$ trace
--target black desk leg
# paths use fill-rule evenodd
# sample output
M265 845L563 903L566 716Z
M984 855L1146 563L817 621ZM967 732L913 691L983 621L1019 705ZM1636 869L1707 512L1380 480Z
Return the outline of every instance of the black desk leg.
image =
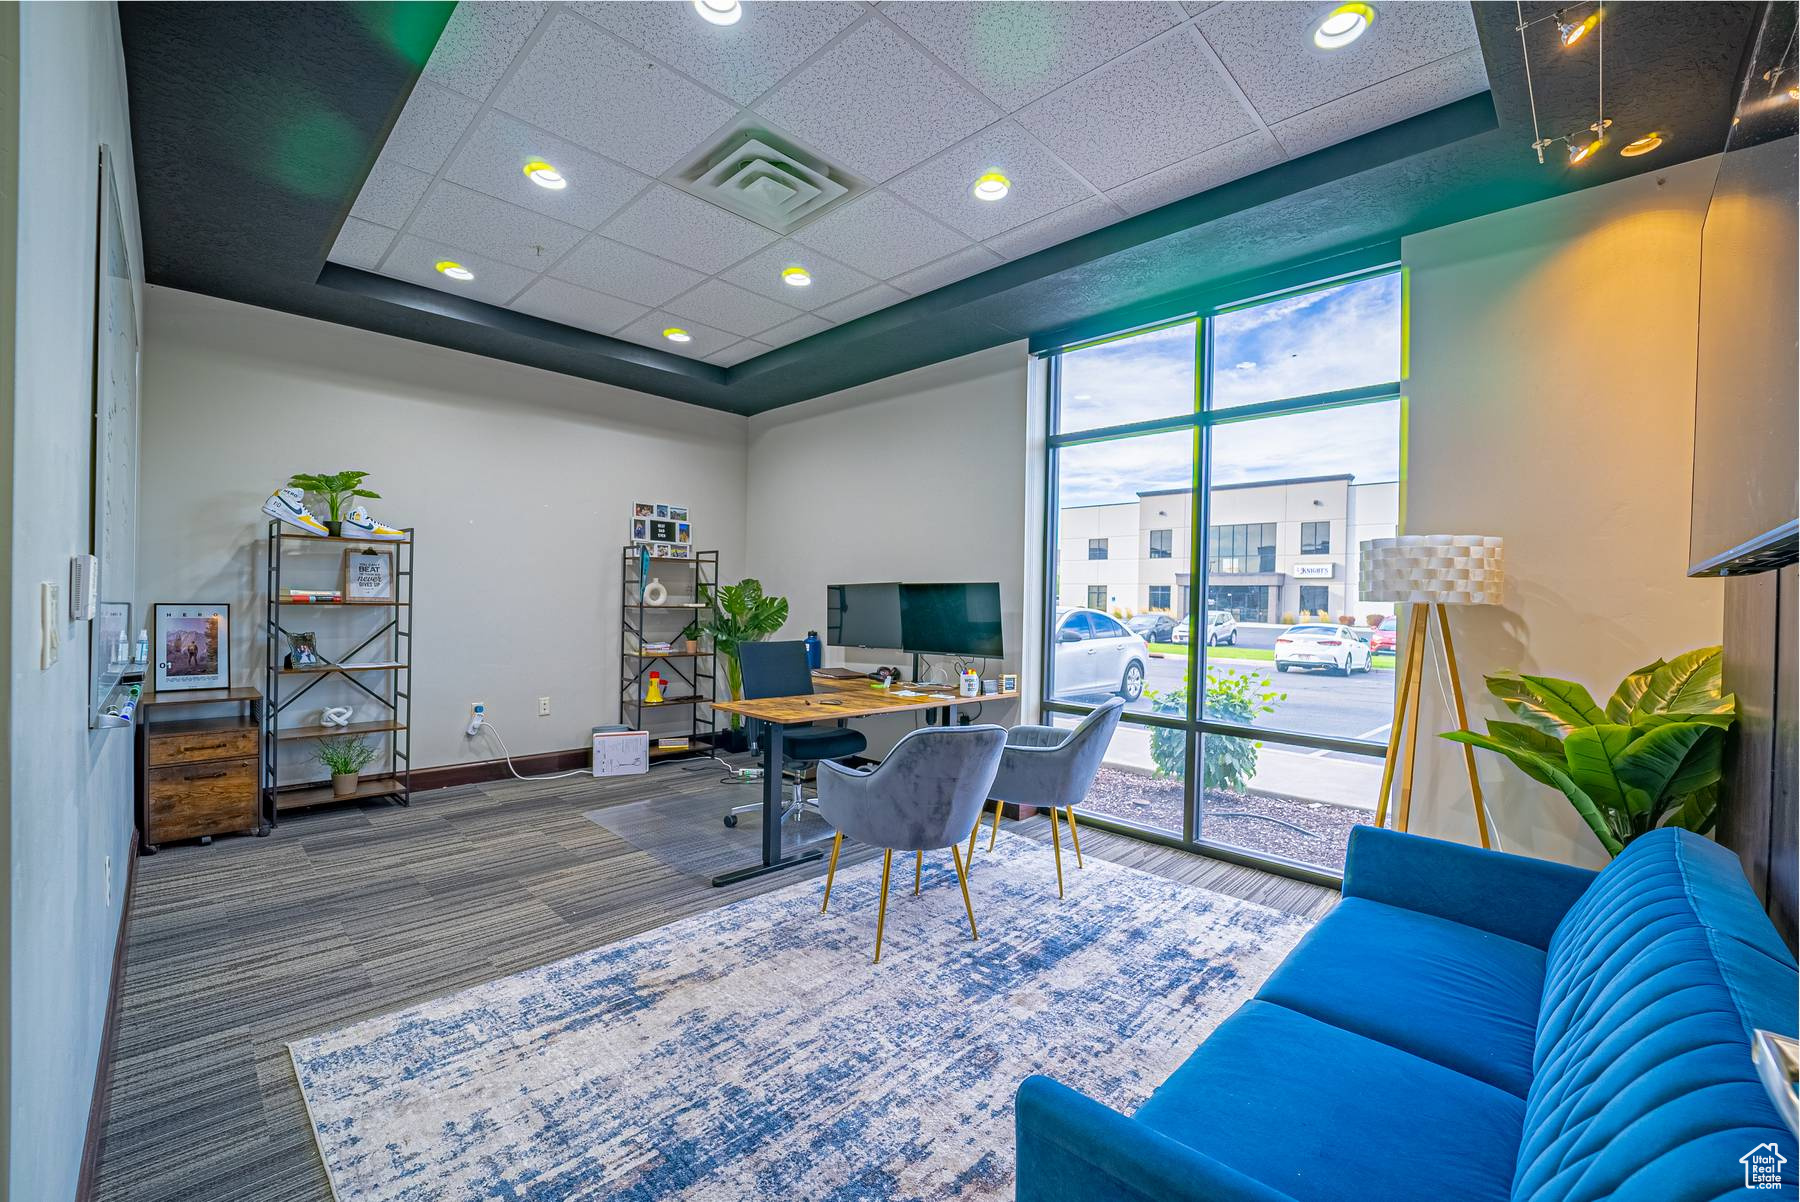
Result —
M715 887L728 885L820 859L823 852L819 849L804 850L786 858L782 856L783 754L783 728L777 725L765 723L763 731L763 761L762 852L761 863L715 876L711 882Z

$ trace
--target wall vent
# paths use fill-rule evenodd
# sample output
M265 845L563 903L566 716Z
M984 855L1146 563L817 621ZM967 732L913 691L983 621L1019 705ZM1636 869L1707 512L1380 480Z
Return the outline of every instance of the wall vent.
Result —
M866 184L794 146L789 140L759 128L737 128L713 148L667 177L674 185L779 234L788 234L843 200L866 189Z

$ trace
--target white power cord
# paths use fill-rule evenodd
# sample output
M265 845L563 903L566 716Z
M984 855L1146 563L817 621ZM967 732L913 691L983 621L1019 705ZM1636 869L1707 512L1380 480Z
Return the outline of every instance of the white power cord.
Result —
M467 733L472 736L483 730L491 732L501 748L509 770L514 778L526 781L554 780L570 777L588 775L588 770L576 770L560 773L529 776L519 773L513 764L510 752L498 730L479 713L471 723Z

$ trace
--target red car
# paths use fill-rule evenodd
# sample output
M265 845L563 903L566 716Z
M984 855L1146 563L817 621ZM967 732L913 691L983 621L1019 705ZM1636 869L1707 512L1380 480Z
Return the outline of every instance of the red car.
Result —
M1386 652L1391 654L1395 652L1396 644L1397 620L1395 616L1391 615L1383 619L1379 626L1372 633L1369 642L1372 653Z

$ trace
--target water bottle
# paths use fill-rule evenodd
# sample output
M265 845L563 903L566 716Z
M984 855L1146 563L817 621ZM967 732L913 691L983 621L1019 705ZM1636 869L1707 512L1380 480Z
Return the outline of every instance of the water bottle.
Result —
M822 643L817 634L816 630L809 630L804 641L809 669L816 670L822 668Z

